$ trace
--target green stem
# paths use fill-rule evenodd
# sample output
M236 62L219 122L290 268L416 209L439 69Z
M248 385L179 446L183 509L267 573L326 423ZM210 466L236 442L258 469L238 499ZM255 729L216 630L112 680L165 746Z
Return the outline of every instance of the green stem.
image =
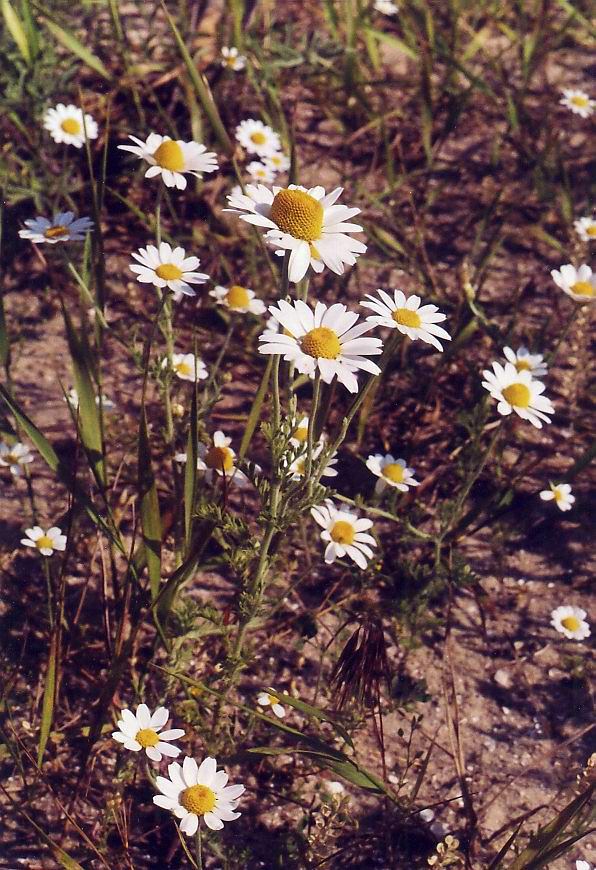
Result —
M305 472L305 480L309 482L312 470L313 454L314 436L316 421L320 398L320 389L321 379L320 370L317 368L314 381L313 390L313 394L307 436L307 450Z
M199 819L199 825L195 837L195 852L196 856L197 866L199 870L203 870L202 838L202 831L201 822Z

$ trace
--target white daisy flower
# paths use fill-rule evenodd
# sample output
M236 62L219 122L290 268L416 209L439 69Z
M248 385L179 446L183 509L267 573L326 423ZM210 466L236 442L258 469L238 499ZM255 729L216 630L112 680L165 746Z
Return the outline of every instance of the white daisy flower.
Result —
M270 706L275 716L279 718L285 718L285 709L279 701L279 699L273 694L264 691L259 693L257 698L257 702L260 706L265 707Z
M582 217L574 222L574 227L581 240L586 241L586 242L596 240L596 220L591 217Z
M395 15L399 11L399 7L391 0L375 0L374 7L375 11L387 15Z
M576 863L576 870L592 870L592 865L589 864L589 862L581 860L577 860Z
M302 479L306 470L307 458L306 451L293 460L290 464L288 470L292 475L292 480L298 480ZM336 477L338 473L335 467L338 461L336 455L333 455L326 464L322 472L322 477ZM313 451L312 456L313 462L318 459L325 446L324 442L320 442L313 446Z
M142 703L137 707L136 715L129 709L121 710L121 717L117 723L118 731L113 732L112 737L126 749L137 752L144 749L146 754L152 761L160 762L163 756L177 758L182 749L171 745L169 741L176 740L184 736L185 731L181 729L161 730L167 722L169 717L169 711L164 707L158 707L152 715L146 704Z
M289 279L293 282L301 281L310 266L318 274L326 266L337 274L343 274L345 265L354 265L358 256L366 251L366 245L347 234L363 231L360 225L347 222L361 210L335 204L344 189L339 187L326 195L324 187L319 186L308 189L294 185L284 188L248 184L244 194L227 197L230 208L225 210L238 214L242 220L267 230L266 242L277 249L279 255L290 250L289 267Z
M206 472L205 477L208 482L212 482L214 474L225 476L227 480L233 480L239 486L245 485L248 481L245 475L235 467L235 452L230 446L231 438L227 436L219 429L214 433L211 445L199 444L198 447L197 469ZM175 456L177 461L186 462L188 455L180 453Z
M193 382L208 378L208 371L203 361L192 353L183 354L175 352L172 356L172 369L175 375L180 379ZM168 365L168 359L166 355L162 361L161 365L162 369L167 369Z
M589 623L585 620L587 613L579 607L567 605L568 606L560 606L551 612L551 625L559 632L569 639L582 641L591 635Z
M522 346L516 351L509 347L504 347L503 352L508 362L515 366L517 371L529 371L533 377L544 377L547 373L547 366L544 360L544 356L539 354L531 354L526 346Z
M289 170L291 163L290 159L282 152L272 154L264 158L263 162L267 166L276 174Z
M187 181L183 174L190 174L201 179L202 174L212 172L218 169L217 157L214 152L209 152L204 145L191 141L173 140L169 137L151 133L145 142L131 135L129 138L137 144L133 146L119 144L118 149L128 151L151 164L149 168L145 173L145 177L150 178L161 175L165 185L171 188L175 187L181 190L186 189Z
M226 822L237 819L242 813L235 812L238 800L245 790L243 785L226 786L229 775L222 770L218 772L215 758L206 757L199 767L194 759L186 757L182 766L175 761L168 766L169 779L159 776L155 780L161 793L153 798L153 802L161 808L172 811L176 818L180 819L180 830L188 836L193 836L198 829L200 817L204 819L206 826L213 830L221 830Z
M73 387L68 392L64 398L64 401L76 412L79 407L79 398L77 390ZM111 410L116 407L115 403L105 395L102 395L101 400L102 410ZM100 397L96 395L95 402L99 408L100 402Z
M85 234L93 228L93 222L87 217L75 219L73 211L58 213L50 219L41 216L23 221L27 229L19 229L19 236L36 244L45 243L53 244L66 241L79 241L85 239Z
M571 510L572 506L575 501L575 497L571 494L572 490L570 484L561 484L555 485L551 483L549 485L550 489L539 492L540 498L544 501L549 501L553 500L557 506L561 511L566 511Z
M408 491L410 487L416 486L420 483L413 478L414 470L408 467L405 460L400 458L396 458L391 454L382 455L380 454L369 455L366 461L366 466L378 479L375 489L375 493L380 494L387 486L395 488L403 492Z
M273 131L271 127L256 119L245 119L236 128L235 135L236 139L245 150L250 153L255 153L260 157L267 157L281 150L281 142L278 134Z
M368 316L367 320L377 325L395 328L412 340L420 339L442 351L443 347L438 338L450 340L449 334L437 324L446 320L446 315L440 313L438 307L431 304L420 306L421 300L419 296L413 295L408 297L400 290L394 290L393 300L385 290L377 289L380 299L375 298L372 294L366 294L366 298L371 301L363 301L359 304L375 312L372 316Z
M518 372L514 365L508 362L504 367L499 362L493 362L493 371L487 370L483 371L484 380L482 385L498 403L497 410L502 415L508 415L515 411L521 418L530 422L537 428L542 428L542 422L551 423L549 414L554 414L555 410L550 400L542 395L545 387L542 382L534 379L528 370Z
M596 292L596 273L593 273L589 265L583 264L577 269L571 264L567 264L560 267L560 270L551 270L551 277L560 289L576 301L585 302L594 299Z
M559 102L574 113L579 115L585 119L591 116L596 108L596 101L592 100L587 93L578 89L563 89L562 92L563 95Z
M309 416L304 415L300 420L296 421L292 429L292 433L290 439L290 443L295 447L300 447L307 443L308 438ZM280 325L275 320L276 326Z
M18 477L25 466L33 461L34 455L28 447L21 442L17 442L11 445L5 442L0 442L0 467L8 467L13 476Z
M271 305L268 310L290 334L265 331L258 339L261 343L259 351L264 354L278 354L295 365L298 371L314 379L317 369L323 382L330 383L334 376L351 392L357 392L358 384L355 372L360 369L375 375L380 374L380 367L366 357L382 353L381 339L360 337L374 327L366 323L355 324L359 317L356 313L348 311L345 305L337 303L329 307L318 301L314 311L304 302L298 299L291 304L281 299L276 307Z
M21 543L25 546L39 550L40 554L44 556L51 556L54 551L65 551L67 539L62 533L60 527L52 527L45 531L40 526L36 526L25 530L26 538L21 539Z
M60 103L55 107L47 110L43 118L43 126L50 134L56 143L70 144L80 149L85 143L85 132L88 140L96 139L98 135L98 127L92 116L84 113L80 108L71 104L67 105Z
M344 509L338 509L330 499L326 499L324 504L311 509L311 514L315 520L323 529L321 533L321 539L327 542L324 559L326 563L330 564L338 558L346 555L350 558L363 570L367 568L367 559L373 558L373 552L370 546L376 546L376 540L370 535L365 532L373 526L371 519L359 518L357 514Z
M275 174L274 170L269 166L262 162L258 161L252 161L246 166L247 171L253 180L267 184L273 182Z
M221 66L235 71L239 71L245 68L246 64L246 57L240 54L235 46L230 47L222 47L221 52Z
M341 782L337 781L325 781L323 785L324 789L333 797L341 797L345 792L345 787Z
M218 285L208 294L216 300L217 304L222 305L235 313L250 313L254 315L260 315L265 312L266 307L262 300L256 298L254 291L239 285L233 285L229 288Z
M167 242L161 242L158 249L153 244L132 253L132 257L137 261L128 267L137 275L137 281L144 283L150 283L161 289L167 288L173 292L174 301L178 302L184 295L194 297L197 293L189 284L203 284L209 280L209 275L195 271L200 266L200 259L196 257L186 257L186 250L181 247L172 248Z

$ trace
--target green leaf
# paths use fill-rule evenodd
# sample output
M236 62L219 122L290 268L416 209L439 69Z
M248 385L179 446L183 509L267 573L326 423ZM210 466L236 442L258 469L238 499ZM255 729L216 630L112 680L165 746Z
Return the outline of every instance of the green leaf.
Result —
M31 64L32 56L26 32L23 23L16 13L8 0L1 0L2 12L8 30L27 64Z
M44 23L48 29L56 39L60 43L73 54L78 57L81 61L96 72L106 80L111 81L111 76L104 64L95 54L88 49L70 32L64 29L53 22L45 18Z
M308 716L323 722L330 723L346 743L353 749L353 742L349 734L340 724L321 709L308 704L292 696L280 693L271 688L271 691L280 702L297 710Z
M138 490L140 501L140 516L145 555L149 576L152 600L156 599L159 593L161 578L161 550L162 528L158 497L152 466L145 409L143 405L141 413L138 444Z
M391 34L380 31L370 27L365 27L364 30L379 41L395 47L411 59L418 62L419 56L417 52L415 51L402 40Z
M57 649L57 640L59 636L59 626L55 626L52 635L45 681L39 742L38 746L37 765L41 766L43 757L52 725L56 691Z

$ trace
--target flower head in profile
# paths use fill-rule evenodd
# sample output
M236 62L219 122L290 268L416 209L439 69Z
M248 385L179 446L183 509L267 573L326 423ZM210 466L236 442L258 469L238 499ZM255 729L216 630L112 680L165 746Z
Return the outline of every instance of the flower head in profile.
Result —
M560 267L560 270L551 270L551 276L559 288L577 302L585 302L592 301L596 295L596 274L592 270L588 264L581 264L577 270L572 264L567 264Z
M371 547L376 546L376 540L366 531L373 526L372 521L364 518L359 518L358 514L344 509L337 508L331 500L327 499L323 504L312 508L311 513L314 519L322 528L321 539L327 543L324 556L326 564L331 564L339 557L347 556L351 559L363 570L367 568L367 559L374 557Z
M278 152L265 157L263 161L266 166L275 174L287 171L290 167L291 161L283 152Z
M240 54L236 46L230 47L222 47L221 52L221 66L234 71L240 71L244 69L246 65L246 57Z
M226 822L237 819L241 814L236 811L238 800L245 790L243 785L227 786L228 775L224 770L218 771L215 758L206 757L199 767L194 759L186 757L181 765L175 761L168 766L169 779L159 776L155 780L160 793L154 797L153 801L157 806L170 811L180 820L180 830L190 837L196 833L201 817L211 830L221 830Z
M261 343L259 351L264 354L278 354L295 365L298 371L314 378L317 371L324 382L329 383L336 377L350 392L357 392L358 384L355 372L362 369L376 376L380 373L379 367L367 357L382 353L381 339L361 337L373 328L371 324L363 323L357 324L358 314L347 310L346 306L338 302L328 307L323 302L317 302L314 311L304 301L296 300L291 304L281 299L276 306L270 306L269 311L284 328L284 332L265 331L258 339Z
M233 480L239 486L245 485L248 481L247 477L235 465L236 454L230 446L231 438L226 435L219 429L214 434L211 444L199 444L197 450L198 454L197 469L205 472L205 477L208 482L212 482L214 475L224 477L228 480ZM185 462L187 458L186 454L176 454L176 461Z
M209 275L195 271L200 266L200 259L193 256L187 258L185 248L179 247L172 248L167 242L161 242L159 246L149 245L131 254L136 262L130 265L131 271L135 273L140 283L150 283L161 289L166 288L173 292L174 301L179 301L184 296L196 296L196 291L189 285L194 284L202 284L209 280Z
M591 116L596 108L596 101L592 100L587 93L578 89L563 89L562 93L563 95L559 102L564 106L574 113L585 119Z
M80 108L71 104L67 105L60 103L55 107L47 110L43 118L43 125L56 143L72 145L77 148L81 148L85 143L85 139L92 140L98 137L98 127L92 116L84 113Z
M568 484L556 484L549 483L549 490L544 490L539 493L540 497L543 501L554 501L558 508L563 512L570 511L575 501L575 497L571 493L571 486Z
M291 473L293 480L300 480L304 477L307 466L307 455L305 449L290 463L288 471ZM326 463L321 473L321 477L335 477L338 473L334 466L337 464L337 457L333 454ZM313 466L318 459L325 447L324 441L321 441L313 446L312 457Z
M0 467L8 467L13 476L18 477L25 466L33 461L34 455L28 447L23 442L17 442L11 445L5 442L0 442Z
M145 177L152 178L161 175L164 183L167 187L184 190L188 184L184 174L189 174L199 178L205 173L213 172L218 169L217 158L215 152L209 152L204 145L191 141L173 140L169 137L151 133L145 142L133 136L128 136L136 145L119 145L118 148L131 153L150 164L149 168L145 173Z
M375 489L375 493L379 494L384 491L386 487L392 487L404 492L408 491L410 487L418 486L420 483L413 478L414 470L408 467L405 460L400 458L396 458L391 454L383 455L379 454L369 456L366 462L366 466L372 473L378 477Z
M274 180L275 172L270 166L263 162L257 161L248 162L246 169L251 178L255 181L266 184L270 183Z
M503 350L504 355L508 362L515 366L518 372L525 371L529 371L533 377L544 377L547 373L547 366L544 360L544 356L540 354L531 354L527 348L523 346L516 351L509 347L504 347Z
M20 237L31 241L35 244L47 243L52 244L69 241L79 241L85 239L85 234L93 228L93 222L87 217L75 219L74 212L67 211L58 213L50 219L40 216L24 221L26 229L19 230Z
M67 537L64 535L59 527L52 527L45 531L40 526L36 526L25 530L25 538L21 539L21 544L28 547L37 549L41 555L48 557L53 555L54 551L63 551L66 549Z
M285 709L275 694L263 691L258 694L257 701L258 705L262 707L271 707L272 711L277 718L285 718Z
M574 221L574 227L581 240L587 242L592 241L596 241L596 220L591 217L583 217Z
M377 289L379 299L370 294L365 294L368 300L359 304L373 311L373 315L368 316L367 320L377 325L395 328L412 340L419 339L436 347L439 351L443 351L443 346L438 339L450 340L449 334L438 324L446 320L446 315L442 314L436 306L431 304L420 306L421 300L419 296L413 295L408 297L400 290L393 290L393 299L385 290Z
M178 747L170 745L170 741L176 740L184 736L185 732L181 729L173 729L162 731L169 718L169 711L164 707L158 707L152 715L146 704L142 703L138 706L135 714L129 709L122 710L117 724L118 730L112 733L113 739L120 743L128 750L138 752L144 749L147 756L153 761L158 762L162 760L162 756L176 758L182 750Z
M175 352L172 356L172 371L180 379L192 382L208 378L208 371L203 361L192 353L183 354ZM166 355L162 361L161 367L166 370L168 366L168 359Z
M589 623L586 620L586 612L579 607L568 605L558 607L551 612L551 625L568 639L582 641L591 635Z
M294 421L291 433L290 442L293 446L298 448L304 446L308 439L309 416L305 415L299 419ZM279 325L276 320L276 325L279 326Z
M518 372L515 366L508 362L503 366L497 362L493 362L493 371L487 370L483 371L484 380L482 385L498 403L497 410L502 415L510 415L513 411L523 419L529 421L537 428L542 428L542 422L551 423L550 415L554 414L554 408L551 401L542 394L545 388L542 382L534 379L528 369Z
M399 7L391 0L375 0L374 5L374 9L378 12L387 15L395 15L399 11Z
M343 274L346 265L354 265L358 256L366 251L366 246L348 234L362 231L362 226L348 222L361 210L336 204L343 190L340 186L327 195L324 188L319 186L308 189L293 184L286 188L274 187L270 189L262 185L246 185L246 194L228 195L229 211L238 214L242 220L265 229L267 243L276 248L279 255L290 252L288 272L290 282L299 282L311 267L317 273L322 272L325 266L337 274Z
M236 127L235 136L240 145L249 153L253 153L263 158L271 155L281 150L281 144L279 136L271 127L256 119L245 119Z
M266 307L262 300L257 298L253 290L244 287L240 285L233 285L228 288L218 285L208 294L215 299L217 304L225 307L235 313L259 315L264 314Z

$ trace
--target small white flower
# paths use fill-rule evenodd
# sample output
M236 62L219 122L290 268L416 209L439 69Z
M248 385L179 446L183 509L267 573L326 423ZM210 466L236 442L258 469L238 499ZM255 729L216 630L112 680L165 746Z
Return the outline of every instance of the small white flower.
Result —
M77 411L79 407L79 398L77 390L73 387L68 392L64 398L64 401L75 411ZM111 410L116 407L114 402L106 396L102 394L101 401L102 410ZM100 397L96 395L95 402L99 408L100 402Z
M332 564L338 557L349 556L363 571L367 566L367 560L373 557L371 546L376 546L376 540L370 535L365 532L373 526L371 519L359 518L356 513L337 508L331 500L327 499L324 504L311 509L311 514L315 520L323 529L321 533L321 539L327 543L324 557L327 564Z
M325 790L333 797L339 797L345 793L345 788L343 784L338 781L325 781L324 786Z
M370 294L366 294L366 298L371 301L364 301L359 304L375 312L372 316L368 316L367 320L377 325L395 328L412 340L420 339L442 351L443 347L438 338L450 340L449 334L437 324L446 320L446 316L440 312L437 306L431 304L420 306L421 300L419 296L415 295L407 297L401 290L394 290L393 300L385 290L377 289L381 301Z
M578 89L563 89L562 92L563 95L559 102L574 113L579 115L585 119L591 116L596 108L596 101L592 100L587 93Z
M395 15L399 11L399 7L391 0L375 0L374 7L375 11L387 15Z
M91 115L83 113L81 109L71 104L67 105L60 103L54 108L48 109L44 115L43 122L44 128L49 131L53 139L57 143L70 144L80 149L85 143L85 133L88 140L96 139L98 135L98 127Z
M298 371L314 379L317 369L323 381L329 384L335 376L351 392L358 392L358 383L355 372L361 369L377 376L380 372L380 368L367 357L382 353L382 341L376 338L362 338L363 334L371 330L373 325L366 323L355 324L359 317L356 313L348 311L345 305L337 303L328 308L323 302L317 302L314 311L304 301L296 300L291 304L281 299L276 307L271 305L268 310L284 328L284 333L265 332L258 338L261 343L259 351L264 354L278 354L295 365Z
M289 471L292 475L292 480L299 480L303 478L305 474L307 461L306 451L304 451L292 461L289 466ZM335 477L338 473L334 466L337 464L337 458L334 454L327 462L321 474L322 477ZM324 441L321 441L313 446L312 459L313 465L318 458L325 447Z
M161 730L168 721L169 713L165 707L158 707L152 715L146 704L142 703L137 708L136 715L129 709L123 709L117 724L119 730L112 733L112 737L126 749L137 752L144 749L146 754L152 761L160 762L163 756L177 758L182 749L175 746L170 745L170 741L176 740L184 736L185 732L181 729Z
M392 454L380 455L382 454L369 455L365 465L372 473L378 477L375 489L375 493L380 494L387 486L395 488L403 492L408 491L410 487L419 485L419 482L413 478L414 470L408 467L404 459L398 458L394 458Z
M306 443L308 439L309 416L304 415L300 420L296 421L292 429L292 433L290 439L290 443L295 447L303 447ZM279 326L279 325L276 320L276 325Z
M247 152L256 154L260 157L267 157L281 150L281 144L279 136L270 127L259 120L255 119L245 119L236 128L235 135L238 142Z
M568 484L560 484L556 485L549 483L550 489L539 492L540 498L544 501L549 501L554 500L558 508L562 511L566 511L571 510L572 506L575 501L575 497L571 493L571 486Z
M518 372L514 365L508 362L504 367L499 362L493 362L493 371L487 370L483 371L484 380L482 385L498 403L497 408L498 413L506 416L515 411L521 418L530 422L537 428L542 428L542 422L551 423L549 414L554 414L554 408L551 401L542 394L545 388L542 382L534 379L528 370Z
M270 706L275 716L279 718L285 718L285 710L276 695L266 692L260 692L257 698L257 702L260 706L265 707Z
M568 295L576 301L585 302L592 300L596 294L596 273L593 273L589 265L583 264L577 269L571 264L567 264L560 267L560 270L552 270L551 275L555 283Z
M67 539L62 533L60 527L52 527L45 531L40 526L36 526L25 530L26 538L21 539L21 543L25 546L39 550L40 554L47 557L51 556L54 551L65 551Z
M231 438L224 435L223 431L219 430L214 433L211 445L199 444L197 448L197 469L206 472L205 477L208 482L212 482L215 474L225 477L229 482L233 479L235 484L242 486L248 484L248 479L235 465L235 452L230 446ZM187 453L178 453L174 458L180 462L187 462Z
M589 623L585 619L587 614L584 610L578 607L566 605L568 606L561 606L552 611L551 616L551 625L568 639L582 641L591 635Z
M75 219L73 212L68 211L57 214L50 219L41 216L23 221L27 229L19 229L19 236L36 244L44 243L53 244L66 241L79 241L85 239L85 234L93 228L93 222L87 217Z
M254 315L260 315L265 312L266 307L262 300L256 298L254 291L239 285L233 285L229 288L218 285L208 294L215 299L217 304L225 306L231 311L235 313L250 313Z
M366 251L366 246L348 234L362 231L362 226L348 222L351 218L360 213L360 209L335 204L344 189L340 187L325 195L325 188L319 186L308 189L295 185L284 188L248 184L245 194L228 195L229 208L224 210L238 214L240 219L267 230L265 237L267 243L276 248L276 253L281 256L290 250L288 272L290 281L299 282L311 267L317 273L322 272L325 266L337 274L344 274L345 265L354 265L358 256Z
M162 242L158 247L151 245L132 253L132 257L137 261L129 267L137 276L137 280L142 283L150 283L161 289L167 288L173 292L174 301L179 302L183 295L194 297L197 292L189 285L194 284L202 284L209 280L209 275L195 271L200 266L200 259L196 257L186 257L186 250L181 247L172 248L168 243Z
M589 862L581 860L577 860L576 863L576 870L592 870L592 867Z
M235 71L239 71L245 68L246 64L246 57L240 54L235 46L231 47L222 47L221 52L222 59L221 60L221 65L225 68Z
M183 354L175 352L172 356L172 369L175 375L180 379L193 382L208 378L208 371L203 361L192 353ZM166 370L168 366L168 359L167 356L162 360L161 367Z
M188 836L193 836L198 829L200 817L204 818L205 823L211 830L221 830L226 822L237 819L241 814L236 811L238 800L245 790L243 785L226 786L229 775L222 770L218 772L215 758L206 757L199 767L194 759L186 757L182 766L175 761L168 766L169 779L159 776L155 780L161 793L153 798L153 802L161 808L172 811L176 818L180 819L180 830Z
M291 163L290 159L284 153L280 152L265 157L263 161L275 174L287 171L290 167Z
M129 137L136 145L119 145L118 148L129 152L151 164L145 173L145 177L150 178L161 175L164 183L168 187L184 190L188 184L184 174L190 174L201 179L202 174L212 172L218 169L217 158L215 152L209 152L204 145L191 141L173 140L169 137L151 133L145 142L131 135Z
M574 228L582 240L586 242L596 240L596 220L591 217L583 217L574 221Z
M507 361L514 365L517 371L529 371L533 377L544 377L547 373L547 366L544 360L544 356L539 354L531 354L527 348L523 346L516 351L509 347L504 347L503 351Z
M0 467L8 467L13 476L18 477L25 466L33 461L34 455L26 445L20 442L17 442L11 445L5 442L0 442Z
M273 182L275 174L274 170L269 166L259 161L252 161L246 166L247 171L253 180L256 181L267 184Z

